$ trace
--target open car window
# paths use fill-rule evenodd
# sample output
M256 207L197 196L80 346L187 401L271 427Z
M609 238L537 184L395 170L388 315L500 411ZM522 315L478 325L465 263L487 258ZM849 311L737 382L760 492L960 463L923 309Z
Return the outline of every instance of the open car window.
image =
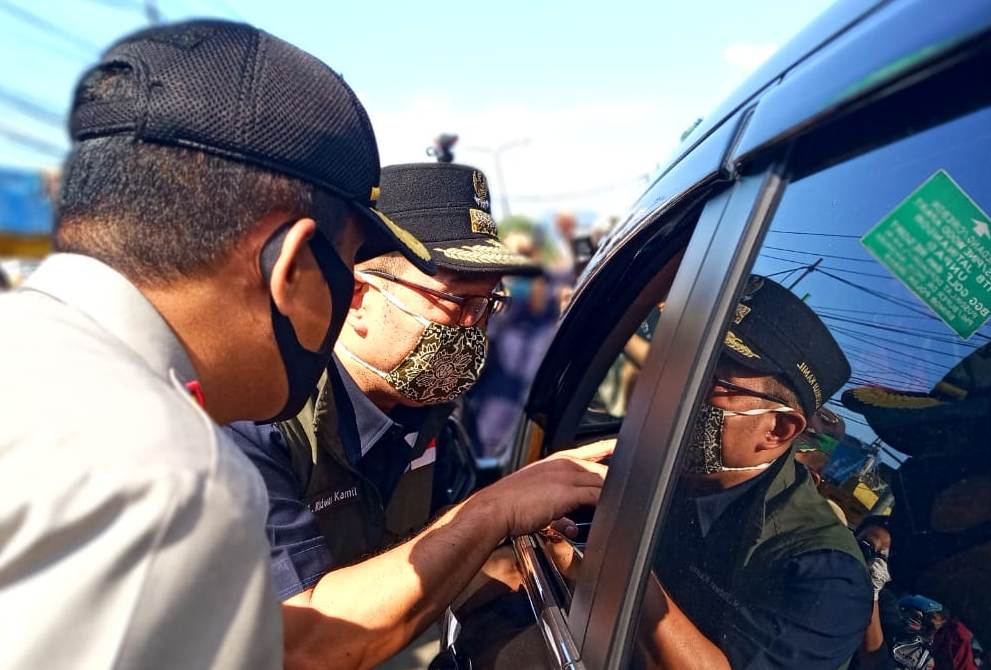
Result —
M705 386L681 458L681 473L662 523L641 611L637 664L650 666L679 643L699 650L709 645L736 667L841 668L852 656L872 652L918 669L952 643L960 654L976 654L991 641L991 440L991 171L991 112L983 109L794 181L787 186L730 319L713 377ZM603 395L602 410L611 413L623 403L610 406ZM864 642L868 626L879 634Z
M631 403L635 397L654 333L660 320L667 295L681 262L687 235L675 239L665 238L665 242L658 241L661 251L648 242L638 255L643 257L637 283L625 283L626 304L622 306L622 314L598 354L605 360L590 365L583 385L591 390L591 397L582 409L567 446L603 441L616 442ZM592 507L574 511L570 516L578 528L577 537L565 539L555 532L545 533L536 538L549 560L549 565L565 608L569 606L580 571L589 534L594 521ZM664 222L659 220L657 227L663 227Z
M657 306L651 307L647 315L629 336L618 355L610 366L586 412L581 428L588 431L598 428L603 429L607 426L617 432L626 413L635 386L645 362L653 334L659 320L663 301Z

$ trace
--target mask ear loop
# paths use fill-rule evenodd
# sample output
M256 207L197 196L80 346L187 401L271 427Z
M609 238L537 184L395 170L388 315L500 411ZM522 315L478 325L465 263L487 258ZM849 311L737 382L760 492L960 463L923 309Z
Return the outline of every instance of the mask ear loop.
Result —
M290 319L279 311L271 294L271 283L275 265L281 254L286 237L294 221L289 221L278 228L263 245L259 259L259 268L268 289L273 331L285 368L289 390L286 404L279 413L260 423L269 423L289 419L297 413L305 400L305 396L314 388L331 355L331 344L336 338L343 324L350 301L334 301L334 293L349 297L353 290L353 275L325 237L318 232L310 241L309 246L328 288L333 306L329 327L319 348L315 351L309 350L300 343Z
M771 413L793 413L797 411L790 407L783 406L776 408L759 408L745 411L723 410L724 415L735 416L756 416Z
M383 379L388 380L389 373L385 372L365 361L352 352L342 343L338 342L335 346L335 351L338 351L368 370L378 375Z
M776 408L759 408L745 411L723 410L724 416L755 416L773 413L793 413L797 411L790 407L784 406ZM775 462L773 461L752 466L738 467L720 466L721 471L728 472L766 470Z
M286 222L275 231L264 244L260 255L259 264L261 273L266 285L271 287L271 279L275 264L279 257L292 222Z
M430 326L431 322L421 315L416 314L407 307L396 297L389 291L368 280L369 275L359 271L356 274L364 280L368 285L373 287L378 291L393 305L398 309L416 320L426 328Z
M360 271L354 273L368 285L374 288L378 291L392 304L398 309L414 319L426 328L430 326L430 321L423 317L412 312L397 298L385 289L368 280L369 275ZM342 342L338 342L335 346L335 351L338 351L358 364L387 381L391 373L382 370L372 365L349 350Z

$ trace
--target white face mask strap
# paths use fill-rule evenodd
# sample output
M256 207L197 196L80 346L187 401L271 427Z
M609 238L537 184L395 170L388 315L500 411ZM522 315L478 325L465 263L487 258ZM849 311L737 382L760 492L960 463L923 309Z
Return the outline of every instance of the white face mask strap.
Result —
M723 410L724 415L733 416L756 416L771 413L792 413L796 411L793 408L785 406L775 408L760 408L743 411Z
M378 375L384 379L386 379L389 374L373 366L362 359L345 347L346 346L339 342L335 346L335 352L339 352L370 371Z
M724 415L735 416L757 416L772 413L792 413L796 411L793 408L785 406L774 408L760 408L743 411L723 410ZM773 463L773 461L752 466L740 467L734 467L720 466L720 471L727 472L754 471L767 470Z
M720 466L720 471L725 472L754 471L761 470L765 470L773 464L773 462L764 463L752 466L740 467L736 467Z
M378 291L392 304L397 308L409 316L415 319L422 325L426 327L430 325L430 321L421 315L417 314L404 305L402 302L389 291L368 280L369 275L363 272L359 271L355 273L368 285L373 287Z

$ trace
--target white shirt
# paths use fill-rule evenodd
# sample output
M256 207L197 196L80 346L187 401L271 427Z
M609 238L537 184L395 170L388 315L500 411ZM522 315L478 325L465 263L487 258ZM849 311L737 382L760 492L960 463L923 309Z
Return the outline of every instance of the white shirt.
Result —
M0 298L0 668L276 668L282 664L281 614L269 580L269 548L264 531L268 499L259 473L201 409L184 386L195 374L189 359L165 321L135 287L108 266L88 257L61 253L46 260L21 290Z

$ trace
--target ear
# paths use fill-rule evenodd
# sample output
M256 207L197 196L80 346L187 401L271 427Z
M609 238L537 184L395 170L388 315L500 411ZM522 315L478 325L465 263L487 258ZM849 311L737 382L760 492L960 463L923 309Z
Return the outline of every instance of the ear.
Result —
M351 328L358 336L363 338L367 336L369 332L369 320L368 309L365 299L369 290L369 286L356 272L354 280L354 285L351 302L346 321Z
M764 436L765 449L776 449L789 446L793 440L805 430L807 423L805 418L797 412L789 412L787 413L776 413L768 415L773 418L773 424Z
M302 299L300 285L300 279L303 272L314 269L316 264L308 245L316 230L315 220L305 217L292 224L286 234L281 250L272 270L270 282L271 295L278 310L284 315L288 316L294 312L295 303Z

